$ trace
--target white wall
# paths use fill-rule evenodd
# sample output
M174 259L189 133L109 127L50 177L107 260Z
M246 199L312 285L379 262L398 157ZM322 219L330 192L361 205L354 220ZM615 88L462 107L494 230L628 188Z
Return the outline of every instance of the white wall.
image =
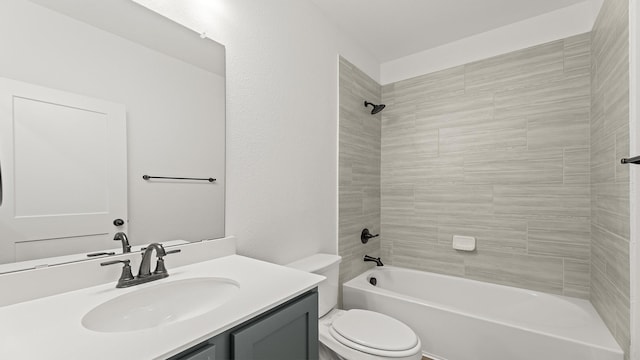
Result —
M224 78L155 51L110 34L23 0L1 0L0 5L0 42L3 48L0 58L0 76L124 104L127 108L129 219L129 236L132 243L137 244L181 238L191 240L224 236L224 146L217 146L224 143ZM189 174L219 177L220 181L216 185L154 184L147 183L140 177L147 172L151 175L181 176Z
M175 1L159 0L135 0L140 3L192 24L227 47L227 187L226 232L238 238L238 253L279 263L285 263L317 251L337 253L337 215L338 53L378 79L378 65L373 56L361 51L343 35L309 1L291 0L254 1L250 0L184 1L177 6Z
M581 3L495 29L434 48L381 64L380 78L383 85L484 59L579 34L589 32L592 28L603 0L589 0Z

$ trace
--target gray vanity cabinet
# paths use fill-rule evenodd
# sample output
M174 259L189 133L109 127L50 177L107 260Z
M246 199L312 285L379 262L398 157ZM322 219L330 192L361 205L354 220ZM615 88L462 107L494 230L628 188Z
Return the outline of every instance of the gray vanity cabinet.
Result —
M231 332L231 346L234 359L296 360L305 359L318 359L318 306L317 291L306 296L285 304L285 307L262 316L246 325L242 326L238 329Z
M170 358L170 360L251 360L255 359L268 360L318 360L318 296L315 289L231 329L182 353Z
M221 359L221 357L217 356L217 352L221 352L220 345L216 346L216 344L207 342L208 343L203 344L196 349L192 351L190 350L183 355L178 355L180 356L174 359L186 360L212 360Z

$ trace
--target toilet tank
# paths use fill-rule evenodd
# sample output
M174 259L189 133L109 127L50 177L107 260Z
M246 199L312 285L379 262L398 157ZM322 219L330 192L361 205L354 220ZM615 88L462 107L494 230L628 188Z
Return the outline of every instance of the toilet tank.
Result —
M339 266L341 259L339 255L324 254L320 253L309 256L286 265L288 267L324 276L327 278L318 285L319 311L319 317L323 316L335 307L336 307L338 299L339 277Z

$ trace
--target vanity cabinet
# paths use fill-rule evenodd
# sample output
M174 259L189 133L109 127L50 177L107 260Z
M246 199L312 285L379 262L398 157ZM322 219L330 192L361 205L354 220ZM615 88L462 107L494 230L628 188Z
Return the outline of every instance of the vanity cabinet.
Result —
M194 351L190 350L186 351L184 355L181 354L176 357L170 359L191 360L210 360L223 359L216 354L223 351L220 345L214 344L212 339L205 344L199 345Z
M305 359L318 360L318 295L315 289L304 294L235 327L175 356L171 357L170 360L225 360L229 359L246 360L254 359L275 360L301 360Z

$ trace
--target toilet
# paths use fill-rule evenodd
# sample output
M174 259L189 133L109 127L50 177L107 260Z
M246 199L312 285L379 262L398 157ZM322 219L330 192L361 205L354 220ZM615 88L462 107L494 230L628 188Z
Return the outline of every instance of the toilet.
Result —
M345 310L336 309L338 297L340 256L327 254L316 254L291 263L286 266L300 270L325 276L326 280L318 285L319 309L319 324L320 360L334 359L355 360L420 360L422 356L420 339L411 328L396 319L380 313L361 309Z

